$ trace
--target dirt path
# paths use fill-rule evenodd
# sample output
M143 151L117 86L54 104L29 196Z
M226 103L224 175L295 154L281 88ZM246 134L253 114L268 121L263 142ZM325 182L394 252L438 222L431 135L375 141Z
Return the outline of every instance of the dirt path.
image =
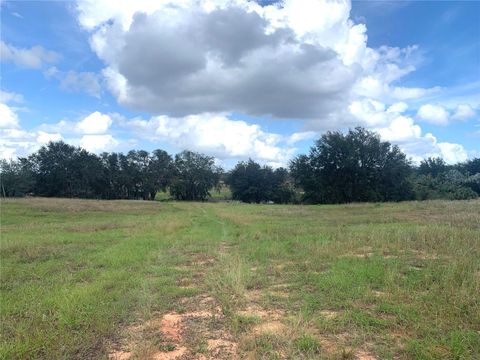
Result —
M270 296L288 298L292 284L276 282L266 288L258 289L246 289L238 306L228 310L223 308L218 300L206 291L194 296L180 298L174 308L180 310L154 314L147 320L123 329L121 339L109 347L108 360L130 360L141 359L164 360L202 360L251 359L264 358L261 347L262 339L275 338L279 341L290 342L299 335L299 324L295 325L296 318L282 309L273 306L265 307L263 299L266 294ZM189 277L180 278L177 283L178 287L185 289L205 289L205 276L209 270L219 270L211 267L219 265L219 260L236 254L236 246L229 241L227 223L216 218L213 221L221 226L220 240L215 256L205 253L191 253L188 262L178 268L183 272L189 273ZM317 338L321 346L321 358L337 358L340 351L338 339L324 335L304 327L300 331ZM362 360L377 360L367 351L359 350L351 353L348 358ZM296 358L285 350L272 350L271 355L280 359ZM244 324L242 331L234 330L232 324L233 319ZM285 264L271 264L276 271L283 271ZM338 314L325 309L324 317L334 317ZM256 267L249 270L255 273ZM203 209L204 215L208 215Z
M228 322L218 301L207 293L202 293L192 297L184 297L179 300L176 308L182 308L181 312L174 311L161 314L156 314L148 320L128 327L122 331L123 335L121 339L110 346L111 350L108 354L108 359L115 360L129 360L140 359L167 360L196 359L201 360L220 359L237 359L238 344L230 332ZM181 278L177 283L180 288L189 289L202 288L206 272L218 260L214 257L204 253L190 254L189 262L181 266L179 270L189 273L190 277ZM221 225L220 243L218 253L222 256L229 252L231 248L227 241L227 231L226 224L215 218L215 222ZM202 212L207 215L203 207Z

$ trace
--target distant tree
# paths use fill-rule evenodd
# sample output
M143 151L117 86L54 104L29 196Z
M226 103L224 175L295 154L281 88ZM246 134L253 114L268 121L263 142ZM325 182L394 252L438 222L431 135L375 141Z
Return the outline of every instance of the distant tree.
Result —
M115 153L109 153L104 152L100 156L103 168L104 180L104 187L102 190L102 198L107 199L117 199L126 198L124 185L123 185L121 177L121 173L122 171L119 159L119 154Z
M282 203L284 204L293 202L295 197L295 187L288 170L282 167L275 169L272 173L272 187L270 199L272 201L275 203Z
M436 177L445 172L448 170L448 166L442 158L435 158L429 157L428 159L422 160L418 169L418 173L421 175L429 175L433 177Z
M299 156L292 161L290 167L291 172L296 182L305 192L305 200L314 203L335 203L377 201L397 201L409 199L413 196L411 185L408 180L411 170L410 164L406 157L397 146L393 146L387 142L382 142L377 134L361 128L357 128L345 134L338 132L328 132L319 139L311 149L309 155Z
M454 169L440 173L435 177L428 175L418 175L412 178L416 200L421 200L444 199L451 200L464 200L477 198L480 194L475 190L480 190L480 174L470 176L466 175L455 169Z
M229 174L227 182L232 192L232 198L243 202L254 203L272 201L276 203L286 203L292 201L293 195L293 187L289 179L289 175L287 169L281 168L274 170L268 166L262 166L251 159L245 162L239 162Z
M154 200L157 192L161 191L165 191L170 184L173 178L175 169L172 157L168 153L163 150L154 150L150 157L150 159L147 170L146 179L146 187L150 197L150 200Z
M412 177L412 181L414 188L415 196L418 200L437 199L462 200L475 198L480 195L480 159L473 159L459 164L448 166L442 158L429 158L422 161L416 172L416 175Z
M66 197L84 197L88 198L99 197L104 186L103 171L103 167L100 160L96 155L92 154L81 148L75 147L60 141L58 142L51 142L42 147L28 158L36 180L34 190L36 195L51 197L51 196Z
M250 203L258 203L266 199L268 188L267 190L268 185L265 181L265 172L259 164L250 159L245 162L239 162L229 174L227 179L227 183L232 191L232 199Z
M213 157L203 155L195 152L188 151L184 151L175 156L174 164L175 174L169 188L171 194L178 200L186 200L193 201L198 200L205 201L210 195L210 190L218 186L222 170L220 167L216 166Z
M457 165L456 168L460 171L466 175L473 175L480 174L480 158L473 158L475 159L468 160L465 162Z
M31 192L33 188L35 180L34 176L28 162L23 158L16 160L0 160L0 197L21 197Z

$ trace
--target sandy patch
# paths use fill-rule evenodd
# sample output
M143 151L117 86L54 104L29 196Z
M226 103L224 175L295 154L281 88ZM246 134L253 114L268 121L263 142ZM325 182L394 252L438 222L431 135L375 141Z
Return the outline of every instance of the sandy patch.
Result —
M261 334L280 334L285 332L286 328L284 324L279 321L270 321L260 324L256 325L253 329L253 333L258 335Z
M108 359L111 360L129 360L132 355L132 353L128 351L117 350L119 351L110 352L112 353L108 354Z
M226 357L230 358L234 357L237 352L238 345L236 343L223 339L209 339L207 342L207 348L211 356L215 359L219 358L221 356L225 358Z
M260 306L258 305L249 305L243 310L237 312L237 314L245 316L249 316L258 317L262 319L270 319L277 320L281 318L285 315L284 311L280 310L266 310Z
M376 357L369 353L363 350L360 350L355 353L355 358L358 360L378 360Z
M247 301L253 302L257 302L261 299L262 295L262 291L258 289L250 289L252 290L247 290L245 293L245 297Z
M178 359L187 353L187 348L185 347L179 347L171 351L160 351L152 355L152 360L173 360Z
M184 316L174 313L169 313L164 315L161 321L160 326L160 330L163 336L166 340L177 341L181 340L181 322Z

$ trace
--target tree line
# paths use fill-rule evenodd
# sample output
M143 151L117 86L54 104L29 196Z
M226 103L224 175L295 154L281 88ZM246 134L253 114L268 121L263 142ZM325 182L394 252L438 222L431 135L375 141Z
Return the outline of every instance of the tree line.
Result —
M316 141L307 154L298 156L291 161L288 168L273 168L269 166L262 166L251 159L239 162L232 170L226 172L216 164L214 158L197 152L185 151L173 156L162 150L156 150L152 152L131 150L126 154L113 152L96 155L85 150L62 142L51 142L29 156L10 161L2 160L0 164L1 196L14 197L29 195L51 197L70 197L104 199L133 199L154 200L158 192L168 192L172 198L179 200L204 201L222 186L229 186L232 199L252 203L270 202L277 203L336 203L444 199L471 199L480 196L480 158L454 165L447 165L441 158L428 158L415 167L398 147L381 140L377 134L362 128L355 128L345 134L340 132L327 132Z

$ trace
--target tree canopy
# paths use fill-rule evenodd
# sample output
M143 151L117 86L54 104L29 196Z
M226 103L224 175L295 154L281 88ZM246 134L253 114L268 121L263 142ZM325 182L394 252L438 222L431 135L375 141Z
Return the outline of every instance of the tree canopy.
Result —
M227 183L230 187L233 199L251 203L267 202L271 201L277 203L287 203L292 201L294 195L294 191L290 179L288 171L282 167L274 170L268 166L262 166L251 159L245 162L239 162L229 174L227 179Z
M260 164L251 159L238 162L230 172L224 174L222 168L217 166L213 157L190 151L184 151L173 156L162 150L132 150L125 154L113 152L96 155L85 150L62 142L51 142L27 157L9 161L0 160L0 174L1 196L12 197L29 195L52 197L71 197L105 199L135 199L154 200L158 192L168 192L176 200L205 201L211 196L211 192L225 182L230 187L232 200L254 203L336 203L442 199L472 199L480 196L480 158L449 166L441 158L427 158L417 166L413 165L399 148L381 140L377 134L358 127L345 133L338 132L327 132L316 141L307 154L299 155L290 162L289 168L275 168Z
M294 159L291 163L290 168L292 175L296 182L305 192L304 198L307 202L318 203L340 203L374 201L397 201L409 199L413 196L411 185L408 179L411 172L411 164L397 146L393 146L387 142L382 142L377 134L361 128L357 128L345 134L338 132L328 132L319 139L311 149L309 155L302 155Z
M170 185L170 193L178 200L198 200L205 201L210 194L210 189L218 186L222 169L216 165L213 157L203 155L199 153L188 151L185 151L175 156L174 167L174 175L173 180Z

